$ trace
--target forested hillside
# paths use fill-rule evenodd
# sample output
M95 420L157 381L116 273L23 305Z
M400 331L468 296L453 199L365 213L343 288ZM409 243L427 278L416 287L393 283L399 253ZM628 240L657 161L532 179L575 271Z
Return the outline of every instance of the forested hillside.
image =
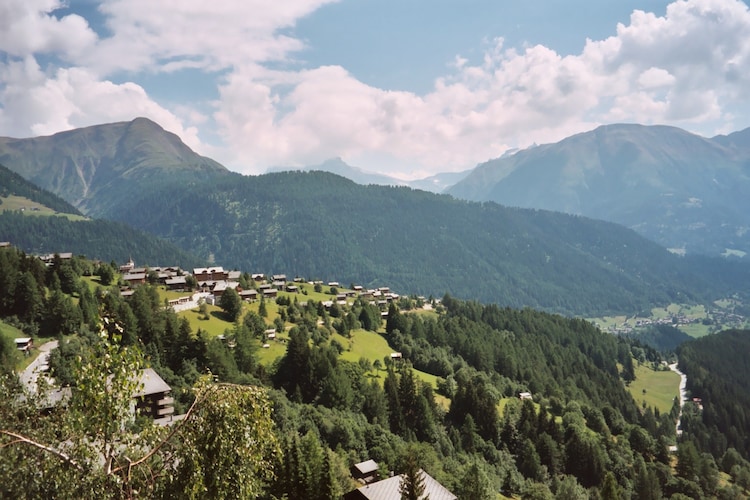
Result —
M134 229L125 224L104 220L84 220L72 221L64 217L53 216L47 217L34 217L12 212L0 213L0 241L7 241L29 253L40 254L71 252L76 255L85 255L93 259L113 259L118 262L126 262L131 258L143 265L159 266L178 265L188 269L206 264L205 261L196 257L167 241Z
M506 208L492 203L471 203L404 187L361 186L335 175L320 172L298 173L286 172L255 177L232 175L166 192L154 188L113 207L110 216L167 239L207 259L212 255L217 263L230 267L277 272L372 285L388 285L407 293L442 295L446 291L456 296L518 307L528 306L569 313L586 314L614 311L633 312L672 302L707 300L746 290L750 268L716 261L681 259L618 225L550 212Z
M23 329L40 321L44 334L80 332L62 343L49 360L54 378L77 393L95 395L89 389L94 367L108 368L120 377L128 359L137 364L139 351L171 386L179 410L196 412L171 429L150 428L147 421L114 420L104 412L118 402L105 398L96 406L74 397L66 410L40 413L15 396L19 391L6 364L0 372L0 392L8 403L0 406L0 442L5 460L0 460L0 495L16 498L20 491L31 497L170 498L189 496L195 488L239 498L280 498L333 499L354 488L346 470L353 464L370 458L379 462L381 476L402 472L409 463L423 468L462 499L496 498L497 494L538 498L659 498L679 493L693 498L742 496L741 479L720 485L715 460L739 465L737 478L745 465L739 455L703 456L679 452L676 471L666 447L675 440L674 414L660 414L649 408L637 408L621 383L633 367L630 341L604 334L586 322L538 312L479 305L447 297L428 314L408 310L416 303L408 298L391 304L384 325L378 307L360 299L329 311L315 300L298 301L296 294L280 293L271 315L252 303L242 307L237 321L229 324L222 338L192 329L187 319L164 307L155 287L142 285L126 300L115 288L94 290L78 278L84 273L108 274L83 259L55 262L50 268L12 248L0 250L1 283L0 318L12 319ZM361 358L357 363L341 358L355 332L382 336L404 355L400 361ZM287 340L285 354L274 364L262 364L257 354L271 322ZM110 461L99 461L98 436L108 436L113 445L103 451ZM439 376L436 389L417 375L415 367ZM518 399L520 391L530 391L533 399ZM7 343L1 342L0 359L6 359ZM209 369L211 383L200 378Z
M709 452L719 457L729 448L734 448L746 459L750 459L750 394L747 390L747 382L750 378L750 365L747 360L750 353L750 330L730 330L682 344L678 350L680 368L687 376L687 388L690 392L691 397L700 398L702 406L702 411L694 404L688 404L688 418L683 419L683 427L688 438L695 443L699 450Z
M65 252L71 252L77 255L86 255L90 258L113 259L119 262L124 262L132 258L145 265L178 265L188 268L205 264L202 260L166 241L133 229L125 224L103 220L74 220L60 216L30 216L19 211L0 212L0 241L7 241L28 253L43 254ZM0 165L0 196L16 195L40 204L61 214L82 215L77 209L57 196L36 186L19 175Z

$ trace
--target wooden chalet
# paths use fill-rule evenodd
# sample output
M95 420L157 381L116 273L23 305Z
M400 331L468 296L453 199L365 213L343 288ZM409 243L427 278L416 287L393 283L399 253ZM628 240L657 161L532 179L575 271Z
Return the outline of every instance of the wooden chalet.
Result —
M140 413L150 417L155 420L167 417L174 413L174 399L170 396L171 388L152 368L146 368L141 372L140 381L141 389L133 395L136 402L136 410Z
M389 500L401 498L400 487L404 475L397 475L383 480L370 483L363 486L344 495L344 500ZM420 498L428 498L431 500L457 500L457 496L455 495L424 471L421 468L419 472L423 480L424 492Z

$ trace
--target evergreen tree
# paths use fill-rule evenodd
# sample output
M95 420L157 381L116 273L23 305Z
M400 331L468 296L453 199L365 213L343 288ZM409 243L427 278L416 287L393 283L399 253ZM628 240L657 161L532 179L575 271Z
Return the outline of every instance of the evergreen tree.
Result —
M661 500L662 496L662 492L656 472L648 467L642 458L638 456L635 462L635 478L632 496L633 500Z
M229 287L224 290L219 301L219 305L224 311L232 322L236 321L240 316L242 309L242 301L239 295L235 289Z
M264 296L265 295L261 293L261 297L260 301L258 314L263 318L267 318L268 314Z
M105 263L101 263L96 269L95 274L99 277L99 281L102 286L107 287L113 282L115 274L113 268L109 264Z
M603 500L616 500L621 498L622 490L617 481L614 474L609 470L604 477L604 480L600 490L600 495Z
M49 336L70 335L78 331L81 323L81 311L73 302L70 296L63 294L63 292L57 290L50 293L43 311L40 327L40 332L44 335Z
M399 488L399 492L401 496L401 500L429 500L429 496L423 496L425 489L424 479L418 461L416 448L410 447L407 451L403 461L403 473Z
M320 483L317 489L319 500L336 500L342 497L342 490L337 480L332 460L333 453L329 450L325 449L324 452L324 456L320 478Z
M235 344L233 350L235 358L236 364L240 372L250 374L256 370L257 366L256 352L257 350L257 343L253 338L251 331L245 325L238 325L234 330L234 340Z
M574 476L566 475L560 482L555 495L555 500L589 500L589 495L586 489L579 484Z
M397 330L402 333L406 333L407 327L407 321L405 317L401 314L398 308L395 303L391 302L389 306L387 319L386 324L386 332L390 334Z
M43 305L43 296L38 283L31 272L26 271L21 274L15 286L14 305L14 312L19 318L26 323L31 323L36 322Z
M82 316L82 322L87 325L90 329L95 330L98 319L98 304L91 290L87 284L81 282L79 289L79 306Z
M455 493L460 500L471 500L490 499L494 498L496 494L489 478L477 460L475 459L469 465L465 467L463 474L461 476Z
M388 427L388 404L383 390L375 380L371 380L369 383L365 383L362 387L362 406L361 411L370 423L377 424Z
M406 423L399 395L399 387L397 375L390 364L387 370L387 374L384 383L384 390L388 404L390 431L398 435L403 435L406 429Z
M680 443L678 447L677 456L678 464L677 462L676 470L678 475L683 478L690 481L697 481L699 476L700 466L700 457L695 445L692 441L687 440Z

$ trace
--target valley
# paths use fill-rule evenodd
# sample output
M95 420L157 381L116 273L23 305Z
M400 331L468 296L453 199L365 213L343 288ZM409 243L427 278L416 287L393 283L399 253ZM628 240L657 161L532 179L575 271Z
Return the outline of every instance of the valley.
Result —
M742 301L735 299L716 300L708 310L704 305L671 304L663 308L653 308L649 314L638 314L631 316L624 315L589 318L595 325L603 330L613 334L635 334L656 325L667 325L672 326L691 337L696 338L715 333L728 329L747 329L750 325L750 321L745 314L746 308Z

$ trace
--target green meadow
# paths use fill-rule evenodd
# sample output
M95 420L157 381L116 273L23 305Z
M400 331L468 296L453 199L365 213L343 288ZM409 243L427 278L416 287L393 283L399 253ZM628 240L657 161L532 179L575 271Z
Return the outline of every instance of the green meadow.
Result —
M674 398L679 396L679 388L680 378L678 374L669 370L664 371L658 370L653 370L649 365L645 364L638 366L636 362L636 380L631 383L628 388L629 391L639 406L645 405L657 409L662 413L669 412L672 407Z
M33 201L27 198L15 195L11 195L7 197L2 197L2 202L0 205L0 212L5 211L23 211L24 215L37 216L63 216L71 220L86 220L86 218L78 215L59 213L39 203Z

